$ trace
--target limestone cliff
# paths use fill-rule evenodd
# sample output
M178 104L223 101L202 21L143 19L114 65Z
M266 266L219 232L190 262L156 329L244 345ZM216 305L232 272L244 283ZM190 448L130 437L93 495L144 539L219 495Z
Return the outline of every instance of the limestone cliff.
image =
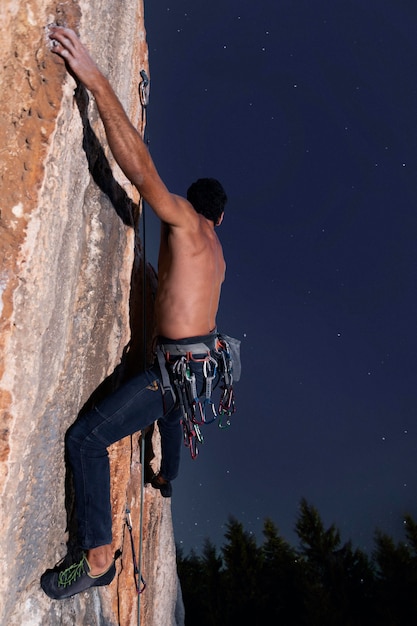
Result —
M2 194L0 204L0 451L1 531L0 623L10 626L119 624L123 626L137 624L137 599L133 580L129 538L124 521L125 507L131 508L136 546L138 541L141 471L138 434L111 447L114 548L123 548L116 578L109 587L90 591L63 602L50 601L39 588L40 574L66 554L67 523L71 531L71 491L66 476L63 444L65 431L92 397L105 393L130 371L144 366L142 331L146 301L147 327L151 328L154 273L147 267L147 297L143 293L143 268L138 222L139 198L113 162L95 106L89 94L68 75L61 59L50 53L46 27L49 22L67 25L77 30L117 92L133 123L142 131L144 122L138 92L141 69L148 70L142 1L68 0L58 3L45 0L3 0L0 14L2 69L0 80L2 99L0 129ZM150 488L145 486L142 571L148 585L141 597L141 625L168 626L182 622L175 616L178 592L170 504ZM158 434L153 439L156 467L158 463Z

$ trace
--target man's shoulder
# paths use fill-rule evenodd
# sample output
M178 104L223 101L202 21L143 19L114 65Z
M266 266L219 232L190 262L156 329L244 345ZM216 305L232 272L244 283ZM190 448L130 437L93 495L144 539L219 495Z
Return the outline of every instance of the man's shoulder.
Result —
M162 222L170 227L179 228L187 228L190 223L197 222L197 215L193 207L187 199L182 196L169 192L167 188L161 183L160 187L156 190L152 197L145 199L153 211Z
M188 200L180 196L174 196L173 209L171 213L172 219L168 221L166 220L161 220L164 227L170 232L193 233L195 234L199 232L204 236L207 227L206 220L203 215L199 214L194 208Z

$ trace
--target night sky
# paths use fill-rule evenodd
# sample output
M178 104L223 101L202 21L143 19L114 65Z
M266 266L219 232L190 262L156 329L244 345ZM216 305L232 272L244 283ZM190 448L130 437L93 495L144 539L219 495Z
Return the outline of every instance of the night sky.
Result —
M176 540L187 553L192 546L199 552L207 536L220 548L229 514L235 517L262 542L263 520L270 516L287 542L298 545L294 527L301 497L317 507L326 526L335 523L345 540L370 552L376 527L402 540L404 512L417 516L416 491L417 336L416 172L417 158L417 3L413 0L271 0L244 3L240 0L148 0L144 8L150 56L151 89L147 123L150 149L160 174L172 192L184 195L189 184L198 177L213 176L222 181L229 197L225 220L219 231L228 267L218 317L219 329L242 340L242 379L236 386L237 410L231 428L224 431L211 424L204 429L205 441L195 462L184 447L180 474L175 482L172 503ZM156 265L157 229L147 208L147 258Z

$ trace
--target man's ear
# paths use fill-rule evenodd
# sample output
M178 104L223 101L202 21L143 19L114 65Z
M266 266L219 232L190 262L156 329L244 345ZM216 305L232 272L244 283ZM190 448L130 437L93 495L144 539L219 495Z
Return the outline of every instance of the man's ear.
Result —
M224 212L222 212L222 213L218 220L216 224L216 226L220 226L223 220L224 216Z

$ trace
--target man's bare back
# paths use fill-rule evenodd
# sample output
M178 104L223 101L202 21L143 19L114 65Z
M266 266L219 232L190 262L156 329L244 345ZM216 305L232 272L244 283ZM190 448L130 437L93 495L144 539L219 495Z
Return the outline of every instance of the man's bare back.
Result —
M207 334L215 328L221 288L225 275L225 264L222 248L214 229L213 222L198 214L198 223L193 229L177 228L163 223L161 227L161 237L158 268L159 283L156 306L157 334L176 339Z

